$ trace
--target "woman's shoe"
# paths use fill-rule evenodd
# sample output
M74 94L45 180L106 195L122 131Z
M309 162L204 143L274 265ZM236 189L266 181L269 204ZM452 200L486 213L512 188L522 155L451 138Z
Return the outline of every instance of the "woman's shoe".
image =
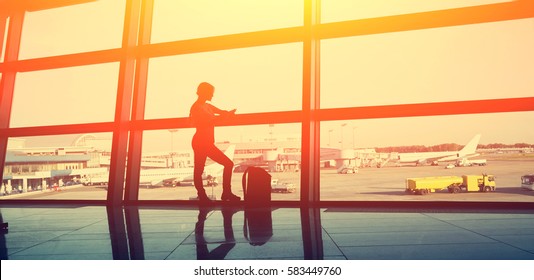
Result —
M242 199L238 196L237 196L230 192L229 193L225 193L223 192L221 199L224 201L230 201L232 202L239 201Z

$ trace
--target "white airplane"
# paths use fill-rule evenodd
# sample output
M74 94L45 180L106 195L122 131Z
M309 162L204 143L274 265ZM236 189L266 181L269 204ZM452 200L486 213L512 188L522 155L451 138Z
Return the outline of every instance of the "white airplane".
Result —
M152 187L170 185L174 186L177 185L193 185L193 167L187 168L168 168L146 169L140 171L140 186ZM222 176L224 167L216 162L205 167L203 175L203 180L207 180L206 184L208 185L217 183L216 178ZM235 145L231 145L224 152L226 156L233 160L235 149Z
M429 162L439 162L456 161L459 159L474 157L479 155L476 151L481 135L477 134L459 151L453 151L431 152L407 153L398 153L397 163L415 163L416 165L423 164Z

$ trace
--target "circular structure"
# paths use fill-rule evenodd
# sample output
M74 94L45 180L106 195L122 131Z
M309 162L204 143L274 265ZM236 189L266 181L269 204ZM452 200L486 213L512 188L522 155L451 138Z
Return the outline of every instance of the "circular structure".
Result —
M78 147L82 146L86 146L86 140L93 140L97 139L97 137L91 134L84 134L76 138L73 142L72 146L76 146Z

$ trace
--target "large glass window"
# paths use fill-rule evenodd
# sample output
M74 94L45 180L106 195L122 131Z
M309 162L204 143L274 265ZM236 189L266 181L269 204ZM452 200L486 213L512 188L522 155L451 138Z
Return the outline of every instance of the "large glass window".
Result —
M245 1L241 0L228 0L224 1L210 0L154 0L154 14L152 36L151 42L155 43L222 35L281 28L303 25L303 5L304 1L298 0Z
M301 151L300 128L298 124L278 124L276 125L265 125L226 127L219 127L215 128L216 146L228 156L234 163L234 171L232 177L232 191L243 198L241 177L248 166L258 166L270 171L272 178L272 200L299 200ZM193 181L194 155L191 145L194 129L185 129L176 129L148 131L143 132L143 150L142 154L139 199L146 200L187 200L196 198L196 192ZM222 191L222 182L223 166L208 159L205 165L204 184L207 194L216 199L220 199Z
M117 91L119 63L102 64L22 73L17 74L10 125L12 127L70 124L113 121Z
M531 173L534 163L534 132L527 128L534 119L533 112L509 113L406 118L321 122L321 200L380 200L385 201L412 200L481 201L534 201L533 194L521 189L521 176ZM461 182L463 174L481 176L483 174L495 176L496 190L490 193L480 193L477 186L468 193L450 194L447 187L454 183L442 181L443 177L458 177ZM405 192L407 178L439 177L428 181L420 180L423 185L418 189L430 189L437 192L426 195L417 195Z
M534 70L534 20L504 0L402 1L402 5L388 1L367 1L321 0L321 18L306 18L319 23L311 28L291 28L292 32L302 32L293 43L280 43L280 38L269 38L264 31L304 26L305 4L303 0L279 1L154 0L152 24L136 16L124 18L127 0L101 0L57 8L25 12L20 49L20 59L44 58L30 61L15 61L1 66L0 79L7 73L16 73L12 104L0 104L10 116L9 128L1 128L0 138L9 142L2 180L3 193L31 199L105 199L109 165L118 161L117 168L124 168L126 141L133 129L143 131L139 199L144 200L188 200L196 195L192 182L183 175L167 177L168 172L190 172L193 166L191 141L195 129L183 127L200 82L208 82L216 86L212 104L223 109L237 109L237 118L215 129L216 145L223 151L231 150L235 166L232 183L236 193L241 196L241 175L247 165L263 166L273 175L273 200L300 200L301 144L311 139L302 134L299 116L308 87L318 86L319 109L311 112L312 120L321 122L320 192L322 200L417 200L530 201L533 196L518 189L519 177L531 169L534 138L528 125L534 120L532 109L519 102L532 99ZM492 194L417 196L404 194L406 178L464 174L494 174L498 190ZM135 26L139 23L151 24L151 44L121 50L125 19ZM73 56L68 60L54 56L114 49L127 56L105 64L95 64L101 52ZM116 108L122 108L116 132L119 160L111 161L111 133L95 135L91 131L110 131ZM398 106L393 119L367 119L375 116L363 106L422 104L416 105ZM510 99L505 110L528 110L524 112L469 114L477 112L500 112L501 108L466 108L470 104L485 104L494 99ZM450 102L438 113L421 110L414 115L405 108L438 108L427 103L460 101L462 115L431 116L456 113ZM444 16L441 27L419 25L416 18L434 15ZM419 153L452 151L452 166ZM208 193L220 198L222 178L217 173L210 178ZM470 138L479 144L472 157L459 157ZM237 40L208 51L202 42L218 39L229 40ZM316 57L304 51L313 37L321 42ZM55 135L44 137L35 135L79 132L77 124L87 124L87 135ZM148 76L145 82L142 68L136 68L135 59L149 59ZM454 14L468 15L482 11L476 22L456 20ZM140 101L134 109L145 109L129 123L130 101ZM65 186L69 181L86 182L82 186L61 192L59 179ZM133 13L145 8L142 2L132 1ZM6 101L11 101L11 84L5 84ZM119 69L125 70L125 79L119 80ZM176 130L170 121L179 117ZM397 29L396 20L408 24ZM140 86L139 91L127 92L133 86ZM56 183L58 191L46 191ZM405 160L407 154L417 158L411 161ZM117 98L118 87L125 91ZM0 55L5 56L6 42ZM3 42L7 39L7 22ZM449 9L455 11L433 13Z
M0 193L0 199L73 200L105 200L109 174L111 143L111 133L97 133L95 134L87 134L23 137L9 138Z
M423 30L323 40L321 47L321 108L417 103L466 100L494 99L531 96L534 89L534 84L531 78L534 74L534 54L530 51L534 46L534 33L534 21L530 19Z
M77 5L26 13L23 30L19 58L24 59L75 53L115 48L121 47L126 0L99 0Z
M302 44L296 43L233 50L155 58L150 60L145 118L150 119L157 118L188 117L191 104L197 99L196 90L199 82L209 82L216 88L212 102L219 107L228 109L237 108L236 114L247 113L297 110L301 110L302 80Z

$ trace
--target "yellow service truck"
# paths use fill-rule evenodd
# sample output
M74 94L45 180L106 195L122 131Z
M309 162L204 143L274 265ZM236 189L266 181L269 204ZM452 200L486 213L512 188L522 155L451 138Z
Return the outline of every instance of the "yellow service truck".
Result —
M446 189L451 193L468 192L490 192L496 190L495 177L492 175L483 174L481 175L473 175L453 176L421 177L423 178L410 178L406 179L406 193L425 195L432 192L440 191Z

